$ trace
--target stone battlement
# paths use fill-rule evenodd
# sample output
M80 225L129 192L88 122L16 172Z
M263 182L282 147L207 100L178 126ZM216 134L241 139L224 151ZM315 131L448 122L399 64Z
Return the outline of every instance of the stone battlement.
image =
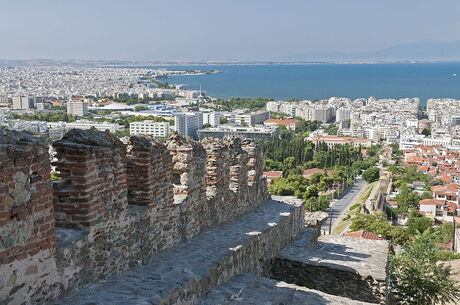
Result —
M0 136L0 303L28 303L49 301L68 294L74 289L147 262L157 253L173 248L214 227L231 222L245 214L258 208L269 198L265 180L262 175L262 149L253 142L236 138L227 140L204 139L201 143L175 134L164 144L149 136L132 136L126 146L110 133L87 130L72 130L53 145L57 159L50 164L49 148L28 134L2 130ZM50 179L51 164L62 179L52 183Z

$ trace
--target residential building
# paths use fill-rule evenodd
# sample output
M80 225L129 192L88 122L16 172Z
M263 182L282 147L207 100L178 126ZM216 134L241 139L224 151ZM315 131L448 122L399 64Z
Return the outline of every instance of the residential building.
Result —
M208 124L212 126L213 127L219 125L220 125L220 121L222 117L223 117L221 113L217 112L203 112L203 125L206 124Z
M307 138L307 139L313 142L317 145L318 143L322 142L326 143L329 147L331 147L338 144L350 144L357 147L360 146L368 147L372 145L372 141L370 139L358 138L349 137L329 136L314 136L312 137Z
M71 101L67 102L67 113L68 115L81 116L87 116L88 114L88 104L87 102L79 101Z
M68 131L72 129L90 129L94 127L98 130L103 131L109 130L110 132L114 133L118 131L124 131L125 127L122 125L117 124L113 123L103 122L94 122L86 120L77 120L77 121L69 123L65 123L65 127L66 131Z
M349 109L344 108L340 108L336 110L336 122L338 123L344 121L349 121L350 119L351 114L351 110Z
M191 113L180 113L175 116L175 128L178 133L184 136L188 136L195 139L197 138L197 132L203 125L203 116L201 112L193 112Z
M8 107L12 105L12 98L8 97L0 97L0 107L2 106L6 106Z
M300 121L295 119L269 119L264 121L264 125L267 126L274 126L281 125L286 127L287 129L295 131L296 127L299 125Z
M20 110L33 109L35 105L35 102L33 97L27 96L16 96L12 98L12 103L13 107L12 108L16 110Z
M244 125L249 126L253 126L257 124L263 124L264 121L270 118L270 113L267 111L260 110L262 111L253 112L239 115L235 116L235 124L243 126Z
M269 140L274 137L279 137L279 130L277 126L265 126L261 125L253 126L245 126L223 125L218 126L200 130L198 132L198 136L200 140L206 137L213 137L218 138L233 137L233 136L252 139L254 140L261 141Z
M170 133L170 126L169 122L157 122L149 120L145 120L143 121L130 123L130 135L145 134L152 135L158 138L165 138L169 137Z
M36 109L39 111L50 110L51 108L51 103L42 102L38 102L37 104L36 102Z

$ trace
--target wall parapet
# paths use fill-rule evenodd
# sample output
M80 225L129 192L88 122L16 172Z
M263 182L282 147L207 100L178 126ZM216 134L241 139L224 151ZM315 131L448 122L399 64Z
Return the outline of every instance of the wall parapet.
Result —
M132 136L126 146L110 133L75 129L53 144L57 160L53 164L62 179L51 184L48 146L30 135L0 130L0 191L0 232L2 239L0 246L0 301L13 301L24 300L28 303L49 301L69 291L147 262L159 252L175 247L217 225L229 222L261 205L268 197L266 185L262 175L262 150L253 142L235 138L226 140L206 139L200 142L178 135L171 136L165 145L151 136ZM5 273L12 276L4 284ZM58 248L56 244L55 225L57 229Z

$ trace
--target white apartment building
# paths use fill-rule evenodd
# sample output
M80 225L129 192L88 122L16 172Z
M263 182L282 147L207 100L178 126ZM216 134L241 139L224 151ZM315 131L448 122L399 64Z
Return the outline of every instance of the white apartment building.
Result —
M312 114L311 119L313 121L319 121L325 123L329 122L332 119L333 115L333 108L324 106L319 106L321 107L313 108L311 114Z
M346 121L350 120L351 116L351 112L350 109L340 108L339 107L336 111L336 122Z
M188 136L197 139L197 131L202 128L203 124L203 116L201 112L197 112L195 113L182 113L175 116L175 128L178 133L184 136Z
M87 116L88 114L88 104L87 102L79 101L71 101L67 102L67 113L68 115L81 116Z
M242 125L253 126L257 124L263 124L264 121L270 118L270 113L267 111L258 111L256 112L248 113L235 116L235 123L238 125Z
M100 131L103 131L108 130L113 133L117 132L118 131L124 131L125 127L122 125L117 124L113 123L101 122L94 122L86 120L77 120L77 121L69 123L65 123L65 127L66 131L68 131L72 129L90 129L93 127Z
M23 96L16 96L12 98L12 103L13 109L18 110L30 109L34 108L35 104L35 101L33 97Z
M152 135L158 138L165 138L169 137L170 133L170 126L169 122L157 122L149 120L145 120L143 121L130 123L130 135L134 135L143 134Z
M210 124L212 127L220 125L220 120L222 116L222 114L217 112L204 112L203 115L203 125L206 124Z

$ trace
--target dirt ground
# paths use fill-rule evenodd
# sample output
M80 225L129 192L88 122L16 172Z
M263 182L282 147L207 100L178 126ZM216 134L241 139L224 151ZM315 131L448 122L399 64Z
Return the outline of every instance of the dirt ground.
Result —
M460 282L460 259L456 259L458 260L447 261L443 263L445 263L445 265L449 265L452 267L454 275L453 278ZM458 300L455 302L448 303L445 305L453 305L455 304L460 305L460 300Z

